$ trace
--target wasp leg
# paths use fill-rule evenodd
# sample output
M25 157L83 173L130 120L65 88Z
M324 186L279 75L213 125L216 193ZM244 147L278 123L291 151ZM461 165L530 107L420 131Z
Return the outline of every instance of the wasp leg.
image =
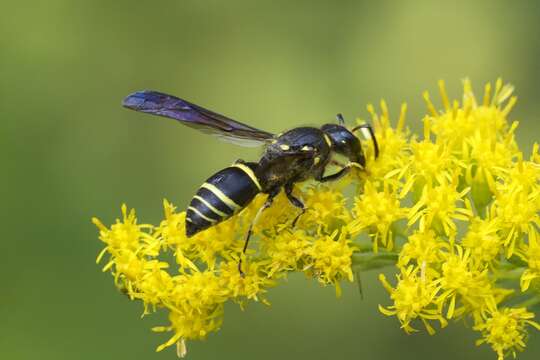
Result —
M374 131L371 125L366 123L366 124L359 125L352 129L352 133L353 132L359 129L364 130L364 129L367 130L368 134L366 134L363 130L362 132L363 136L372 140L374 147L374 151L375 159L378 157L379 153L379 148L378 143L375 136Z
M346 165L342 165L343 167L342 169L335 173L327 176L323 176L324 172L324 171L319 174L319 176L316 176L315 179L320 182L325 182L338 180L344 176L349 172L352 167L355 167L365 171L365 168L360 164L356 162L350 162Z
M242 277L245 275L242 269L242 256L244 256L247 250L247 249L254 225L257 223L263 211L272 205L274 197L278 194L280 189L276 189L278 190L271 192L265 202L257 212L249 227L245 240L244 246L240 257L238 263L238 268L239 272Z
M291 183L292 184L287 184L285 187L285 191L286 195L289 200L293 205L301 210L301 211L295 218L292 223L292 227L294 228L299 218L305 213L306 209L306 208L302 201L300 200L292 194L293 188L293 184Z
M339 179L346 175L350 170L352 166L347 165L337 172L333 174L326 176L321 176L315 180L322 182L334 181Z

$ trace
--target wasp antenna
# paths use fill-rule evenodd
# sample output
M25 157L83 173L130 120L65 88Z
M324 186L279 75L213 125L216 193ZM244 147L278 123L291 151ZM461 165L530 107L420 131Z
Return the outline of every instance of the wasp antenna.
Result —
M343 115L340 113L339 112L336 116L337 119L339 124L344 126L345 122Z
M351 132L354 132L360 129L365 129L371 126L365 122L360 123L362 124L356 126L351 129ZM369 137L369 134L367 134L367 137ZM363 134L365 133L363 132L362 132Z
M355 132L357 130L361 130L362 134L367 138L372 140L374 147L375 158L377 158L379 154L379 149L378 145L373 129L370 124L364 123L353 128L351 132Z

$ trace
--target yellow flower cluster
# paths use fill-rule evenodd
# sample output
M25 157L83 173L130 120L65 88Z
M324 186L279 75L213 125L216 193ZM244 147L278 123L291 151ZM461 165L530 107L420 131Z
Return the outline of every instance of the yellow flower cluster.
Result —
M392 146L392 151L402 159L395 169L389 167L376 178L367 178L366 182L378 183L378 194L388 194L387 187L392 186L398 198L398 204L383 211L370 222L394 229L394 243L398 243L399 249L397 282L394 286L381 274L380 279L394 303L380 308L382 313L397 317L406 332L414 331L413 323L421 322L430 334L435 333L434 321L445 327L450 319L470 319L483 338L477 344L488 343L500 358L524 349L527 325L540 328L524 306L531 306L540 302L538 283L540 276L540 249L538 238L540 223L540 167L538 145L534 146L531 158L526 162L514 139L517 122L509 123L507 117L516 100L512 95L513 88L499 80L493 86L487 83L481 103L476 99L469 81L465 79L463 101L449 101L443 81L439 83L443 110L437 111L428 93L424 94L429 113L423 118L423 140L410 137L404 130L399 136L389 131L386 106L382 105L382 116L373 114L374 121L378 128L377 134L392 134L402 146L400 150ZM388 226L388 214L398 214L400 209L406 213L395 217ZM393 241L387 240L380 243L390 249ZM382 152L386 152L385 146L386 138L381 136ZM374 243L380 239L376 233L371 232ZM396 221L400 216L406 224L402 226Z
M512 95L513 88L499 80L493 85L487 83L481 103L474 95L470 82L465 79L463 101L450 101L443 82L438 83L443 107L439 112L425 92L428 113L423 119L424 134L420 140L405 127L406 105L402 106L396 126L392 127L386 103L382 101L380 113L368 105L380 149L380 156L374 161L371 143L364 143L369 160L366 171L356 171L346 179L333 185L307 184L302 193L308 209L293 229L290 224L298 212L281 193L272 206L264 212L254 230L254 241L243 258L242 246L249 224L266 198L262 194L238 215L190 238L185 237L185 212L177 212L174 206L164 200L164 220L158 225L138 224L134 211L122 205L122 218L108 228L95 218L105 248L97 260L109 255L103 270L113 273L115 285L133 299L144 303L144 315L163 309L168 312L170 324L153 330L172 332L172 337L157 350L176 344L179 357L186 354L185 340L203 339L222 325L224 304L229 300L243 307L250 301L268 303L264 294L290 272L300 272L324 285L334 285L339 297L341 280L352 281L354 271L378 268L393 264L398 268L395 283L381 274L379 279L390 294L391 305L379 307L383 314L397 317L404 331L415 332L415 323L421 322L430 334L435 332L434 321L444 328L451 319L470 319L481 337L477 344L488 343L500 358L524 349L528 326L540 328L527 308L540 302L540 147L535 145L530 156L521 153L514 139L517 122L508 123L507 116L517 100ZM349 200L343 194L343 187L356 184L357 196ZM238 272L238 262L242 256L245 276Z
M164 200L164 220L157 226L138 224L134 210L128 211L126 206L122 205L122 218L110 227L105 227L97 218L92 219L100 231L100 239L107 245L98 258L99 263L107 253L109 258L103 270L112 272L116 285L133 300L140 300L144 305L144 314L149 314L163 308L168 311L170 324L152 329L158 332L170 331L174 334L168 341L158 347L158 351L176 343L179 356L183 356L186 351L185 340L203 339L211 332L217 331L222 324L224 303L230 300L244 307L249 300L268 304L264 294L290 271L300 271L324 285L334 285L339 296L341 279L352 281L352 255L354 248L344 226L351 217L344 196L337 190L325 187L308 188L305 194L309 209L294 229L290 225L296 210L288 202L283 193L276 198L272 207L265 211L254 231L254 237L260 241L257 248L249 249L243 267L243 277L239 272L238 263L249 224L258 209L265 200L265 196L260 196L240 214L190 238L185 236L185 212L177 212L174 206Z

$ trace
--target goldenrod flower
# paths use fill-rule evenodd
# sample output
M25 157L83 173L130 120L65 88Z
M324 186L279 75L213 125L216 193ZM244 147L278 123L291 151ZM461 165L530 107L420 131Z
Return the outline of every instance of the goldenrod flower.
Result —
M375 253L378 249L379 242L390 251L393 247L393 240L392 225L397 221L406 217L407 213L407 209L401 207L399 197L396 190L386 182L381 191L378 191L375 184L368 180L364 183L364 189L360 196L355 199L355 204L353 208L354 220L347 226L350 232L355 235L366 229L373 240L373 246Z
M410 210L408 225L411 226L418 221L420 230L424 230L427 228L433 228L438 234L450 237L455 235L457 228L454 220L468 221L472 214L471 206L469 200L464 196L468 193L469 187L459 192L458 185L459 173L453 173L453 180L449 181L445 177L441 177L439 185L426 184L423 188L420 198ZM461 203L464 205L462 208Z
M535 315L524 308L505 308L501 311L496 311L488 316L485 321L475 326L475 330L482 331L483 338L477 341L477 345L484 343L488 343L498 355L498 359L502 360L506 354L511 353L515 359L517 351L521 351L525 348L526 332L526 326L529 325L540 330L540 324L531 320Z
M340 296L342 281L353 281L355 272L395 265L396 280L391 284L382 273L378 278L389 294L389 305L379 306L380 313L396 317L406 333L414 332L420 322L430 334L435 333L434 322L444 329L449 319L468 320L482 337L477 343L488 343L500 358L524 349L527 327L540 328L528 306L540 303L540 146L536 143L529 155L523 155L514 138L519 123L507 120L516 101L512 87L498 79L494 86L486 84L482 99L475 98L470 80L464 80L462 101L449 99L443 81L439 82L441 110L436 106L427 92L423 95L427 105L422 136L412 135L405 125L406 105L402 106L394 128L386 102L381 101L379 113L372 104L367 109L372 119L381 154L375 161L371 141L363 142L368 163L365 171L355 171L335 185L311 183L293 189L303 199L308 209L292 229L291 224L299 212L282 192L275 198L273 206L264 211L253 231L253 240L244 256L242 250L248 226L267 197L259 194L249 206L233 217L190 238L185 235L185 212L178 212L170 202L164 201L164 219L156 226L138 223L134 211L122 205L121 218L109 227L93 218L105 247L98 257L98 262L107 257L102 270L111 272L116 286L132 299L142 302L145 316L157 311L167 312L170 325L153 328L159 332L171 332L170 338L157 351L176 344L178 356L186 355L186 341L202 339L222 326L225 303L231 302L243 307L254 301L268 304L266 293L292 272L300 272L324 285L333 285ZM342 190L356 185L356 197L348 199ZM243 275L237 269L241 258Z
M527 262L528 267L523 273L521 277L521 287L522 291L527 291L534 280L540 278L540 241L538 232L535 228L529 235L528 244L524 245L523 246L522 258Z
M420 265L424 266L441 262L443 258L443 254L441 250L449 247L450 245L442 239L432 230L428 229L423 231L416 231L408 237L400 252L398 264L401 268L406 268L410 262L414 261L416 265Z
M501 229L498 218L487 219L473 218L464 237L462 242L464 247L470 252L472 260L480 264L490 264L497 260L503 242L499 234Z
M441 327L445 327L447 323L435 301L440 288L439 282L431 276L434 274L425 274L430 272L419 267L409 266L401 269L401 273L397 278L398 282L395 288L391 286L384 275L380 274L379 278L389 293L394 304L388 307L379 306L379 310L384 314L390 316L395 315L401 323L404 330L409 333L416 330L410 325L413 320L420 319L423 323L429 333L433 334L435 331L429 322L434 320L439 321Z
M401 177L406 170L409 162L409 147L408 138L409 132L405 127L405 123L407 108L406 104L402 105L399 119L395 128L390 125L390 117L386 103L383 99L381 102L382 115L377 114L373 105L368 105L367 109L372 118L379 146L380 153L377 161L370 162L368 166L368 178L379 183L383 182L387 182L392 179Z
M305 205L307 209L306 213L300 219L298 223L299 227L303 227L324 226L327 232L331 232L335 229L339 228L351 220L350 212L346 205L347 200L341 191L334 188L318 185L320 186L310 186L305 192Z
M346 238L346 233L342 232L338 237L337 231L331 235L327 235L320 239L315 241L307 252L310 258L309 263L311 271L321 284L334 284L336 287L336 293L338 297L341 295L341 289L338 282L343 278L353 282L353 276L351 266L351 257L353 250L350 245L350 240Z
M536 227L540 226L540 217L539 213L540 209L540 195L537 189L529 192L524 190L523 186L515 181L509 184L501 185L494 202L493 207L497 217L501 220L502 234L504 237L504 245L507 251L507 256L511 257L516 247L516 242L520 240L524 235L529 234L535 231Z
M265 299L260 299L261 294L265 293L267 288L273 286L275 282L263 272L266 266L266 262L250 262L242 268L245 274L241 275L238 269L238 261L229 261L227 262L223 262L220 267L220 286L228 291L228 297L238 302L242 302L244 300L260 300L267 303Z
M452 180L452 175L451 171L457 167L456 165L463 166L453 152L453 150L442 138L437 138L436 142L431 142L431 119L427 117L423 119L424 125L424 137L423 141L411 140L411 151L409 171L411 177L418 183L417 187L421 188L422 184L433 183L434 180L439 183L447 182Z
M286 271L298 271L303 269L307 264L307 260L308 251L313 241L312 237L308 235L302 230L289 231L291 230L284 230L276 236L271 238L264 238L262 245L269 257L268 272L268 276L272 277L276 274Z
M496 309L496 304L492 281L488 276L488 270L486 265L475 263L471 256L470 250L465 250L457 244L452 251L445 254L444 259L441 265L440 283L442 291L436 302L442 307L447 305L447 318L453 318L459 300L462 304L462 308L458 308L457 313L460 314L467 312L475 315L489 309Z

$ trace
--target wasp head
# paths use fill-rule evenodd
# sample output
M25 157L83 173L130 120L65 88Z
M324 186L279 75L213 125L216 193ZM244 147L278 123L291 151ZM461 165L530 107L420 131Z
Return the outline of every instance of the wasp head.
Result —
M324 124L321 129L332 141L331 150L348 158L350 162L359 164L364 168L366 163L359 138L357 137L349 130L345 126L336 124Z

